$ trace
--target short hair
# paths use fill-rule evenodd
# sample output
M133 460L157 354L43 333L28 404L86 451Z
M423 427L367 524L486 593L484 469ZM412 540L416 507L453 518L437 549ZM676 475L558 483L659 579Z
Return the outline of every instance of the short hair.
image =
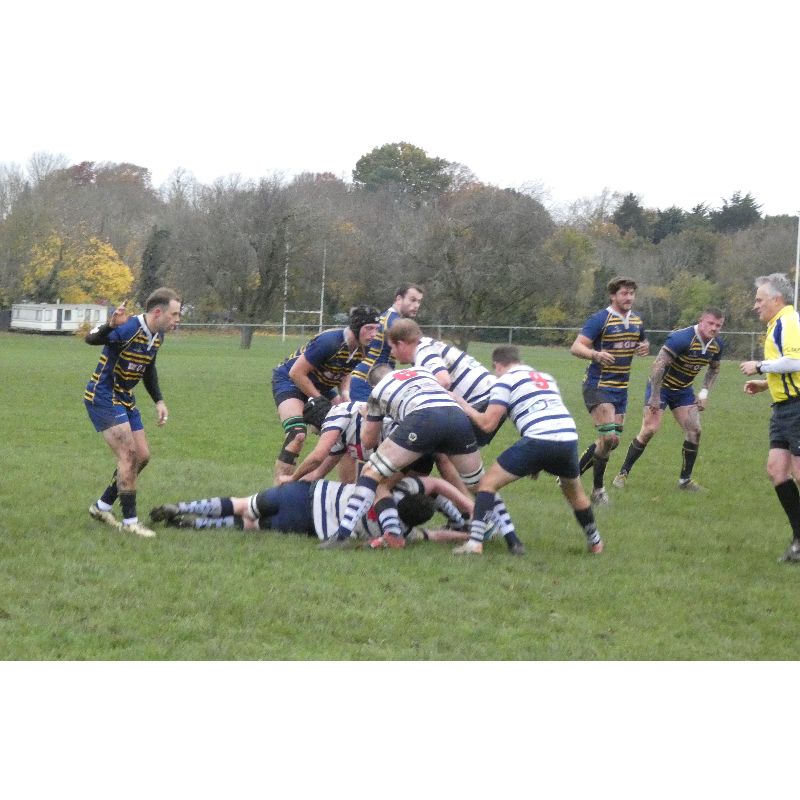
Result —
M412 319L404 318L396 321L388 330L386 336L391 343L404 342L409 343L419 341L422 337L422 331L418 324Z
M397 287L395 293L395 297L400 296L405 297L409 290L413 289L417 291L421 294L424 294L424 290L418 285L413 283L404 283Z
M612 279L607 285L607 290L609 295L615 294L623 287L632 289L636 292L637 284L635 280L629 277L619 276Z
M501 345L494 349L491 356L492 362L504 365L507 365L521 362L521 359L519 349L513 345Z
M374 387L391 371L391 367L387 364L383 363L384 364L377 364L370 369L367 375L367 381L370 386Z
M397 511L400 518L407 526L412 527L422 524L430 520L434 513L435 509L435 502L433 498L427 495L417 493L403 496L397 503Z
M148 312L154 308L160 306L167 307L174 300L180 303L181 299L175 290L165 287L161 287L152 292L147 298L145 302L145 312Z
M774 273L766 276L760 276L755 279L755 285L758 289L762 286L767 287L767 291L771 297L776 297L780 296L788 305L794 303L794 290L792 285L785 273Z
M725 312L719 308L713 306L709 306L704 309L699 315L698 319L700 319L704 316L709 315L717 319L725 319Z

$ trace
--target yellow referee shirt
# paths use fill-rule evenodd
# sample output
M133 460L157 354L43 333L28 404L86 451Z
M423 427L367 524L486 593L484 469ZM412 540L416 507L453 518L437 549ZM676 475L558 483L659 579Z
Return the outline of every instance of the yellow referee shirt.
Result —
M792 305L787 304L769 321L764 346L764 360L773 360L783 356L794 359L800 359L800 318ZM791 398L800 398L800 371L788 373L765 373L770 393L774 402L781 402Z

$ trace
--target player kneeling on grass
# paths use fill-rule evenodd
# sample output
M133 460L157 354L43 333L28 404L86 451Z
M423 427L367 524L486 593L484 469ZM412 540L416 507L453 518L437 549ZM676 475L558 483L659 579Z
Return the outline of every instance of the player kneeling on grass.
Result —
M560 478L560 487L586 537L590 553L602 553L603 542L596 526L591 504L580 482L577 445L578 439L575 422L564 404L554 378L521 363L518 348L508 345L496 348L492 354L493 368L498 379L491 391L488 408L482 413L461 401L463 408L472 421L485 431L495 430L507 415L514 424L522 438L501 454L479 483L469 540L464 546L480 552L495 493L502 487L527 475L537 477L541 469Z
M472 490L483 476L483 466L471 424L462 410L428 370L416 368L390 371L386 365L380 365L369 370L369 383L373 388L369 398L366 418L362 426L361 441L364 447L375 447L384 417L389 416L398 423L396 428L383 440L364 467L337 531L319 546L326 549L348 546L354 527L371 506L377 493L396 479L396 475L425 455L440 453L448 455L464 484ZM399 527L396 510L388 497L382 511L383 547L400 548L405 544ZM521 555L524 550L501 498L493 497L494 518L499 520L499 527L512 554ZM455 548L458 553L480 552L482 548L470 546L466 549ZM391 329L387 337L394 344Z
M267 489L249 497L215 497L158 506L150 511L150 520L181 528L200 529L236 528L247 530L271 530L277 532L305 534L326 540L336 531L355 489L355 485L326 480L313 482L298 481ZM399 516L401 533L407 537L415 526L419 526L428 521L436 510L444 513L452 525L462 523L462 513L470 514L474 508L472 500L441 479L429 477L405 477L391 489L391 504ZM352 534L354 539L381 539L383 510L390 494L388 490L376 503L374 514L365 515ZM452 530L421 531L422 538L434 541L464 541L468 534Z

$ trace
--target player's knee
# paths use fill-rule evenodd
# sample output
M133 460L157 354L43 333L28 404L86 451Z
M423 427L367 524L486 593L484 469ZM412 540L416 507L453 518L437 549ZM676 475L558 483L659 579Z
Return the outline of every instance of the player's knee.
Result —
M294 465L301 450L306 437L306 426L303 422L301 417L291 417L284 421L283 425L285 432L285 436L281 451L277 460L290 465Z
M478 469L466 474L458 472L461 480L468 489L473 492L477 491L481 484L481 481L485 474L482 464Z
M375 451L370 458L361 474L370 477L375 477L367 472L367 468L373 470L382 478L388 478L395 474L398 470L392 462L384 455L377 451Z

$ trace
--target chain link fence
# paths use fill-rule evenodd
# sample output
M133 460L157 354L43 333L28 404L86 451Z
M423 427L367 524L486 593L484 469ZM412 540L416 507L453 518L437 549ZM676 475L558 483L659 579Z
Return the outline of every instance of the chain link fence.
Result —
M525 326L485 326L481 327L430 323L421 326L425 334L446 341L456 341L465 335L468 341L486 343L510 343L519 345L569 347L581 328L573 327ZM719 337L724 343L724 357L743 360L760 358L763 351L763 332L723 330ZM249 329L255 335L281 336L284 327L281 322L259 324L219 323L181 323L180 330L186 332L210 332L241 337L243 329ZM286 324L286 332L292 336L314 336L320 329L318 324ZM650 330L646 333L651 344L651 354L655 354L672 331L668 330ZM331 322L327 327L335 327L337 323Z

